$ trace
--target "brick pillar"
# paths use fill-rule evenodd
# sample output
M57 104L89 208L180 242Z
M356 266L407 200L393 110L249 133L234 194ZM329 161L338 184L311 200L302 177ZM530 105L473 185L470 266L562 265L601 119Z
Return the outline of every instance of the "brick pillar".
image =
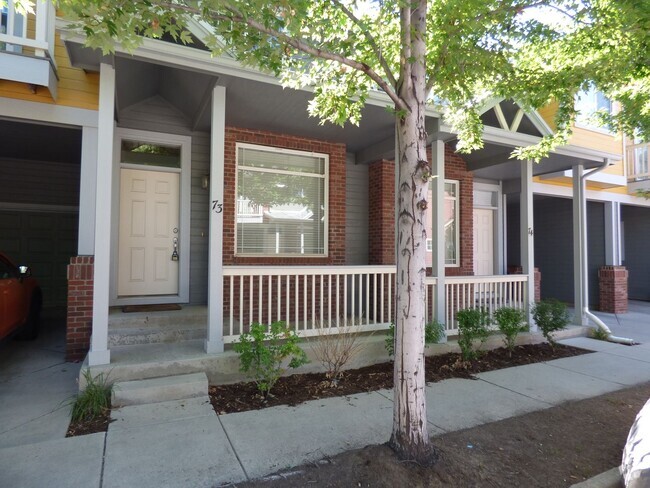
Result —
M82 361L90 348L90 338L92 330L93 296L94 256L77 256L71 258L68 268L68 296L66 342L66 361Z
M537 304L541 299L541 273L538 267L534 267L534 300ZM522 274L523 270L522 266L512 265L507 266L507 274Z
M604 266L599 269L598 275L599 277L599 295L600 301L599 308L601 312L616 313L627 313L628 309L628 272L624 266Z
M388 264L395 264L395 168L393 161L382 160L369 165L369 264L383 265Z

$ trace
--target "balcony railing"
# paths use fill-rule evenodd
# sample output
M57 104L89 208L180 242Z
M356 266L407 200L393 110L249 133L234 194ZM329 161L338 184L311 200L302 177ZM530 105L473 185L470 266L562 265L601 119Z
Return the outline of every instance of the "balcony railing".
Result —
M23 15L16 12L14 0L6 0L6 6L1 9L0 24L0 52L9 52L47 58L54 62L53 52L55 43L55 10L51 2L46 0L36 0L34 7L34 14Z
M650 143L640 143L632 145L626 147L627 152L626 156L627 164L628 181L631 182L646 180L650 179Z
M302 336L314 336L326 333L385 330L394 319L395 266L225 266L224 271L224 340L228 343L235 342L253 321L266 324L282 320L293 330ZM483 308L492 313L498 308L508 306L526 310L528 306L527 275L445 277L446 304L446 335L455 335L458 331L456 311L466 308ZM434 300L437 281L435 277L426 277L425 314L427 323L433 319Z

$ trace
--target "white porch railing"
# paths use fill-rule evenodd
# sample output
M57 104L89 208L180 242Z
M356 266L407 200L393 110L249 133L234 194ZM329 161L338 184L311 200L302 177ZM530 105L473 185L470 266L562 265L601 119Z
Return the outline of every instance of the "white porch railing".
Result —
M303 336L315 336L323 333L324 328L328 334L353 330L369 331L387 329L393 320L395 284L395 266L225 266L224 271L224 342L233 343L253 322L266 323L282 320L293 330ZM458 333L456 311L466 308L483 308L492 313L498 308L508 306L525 310L528 306L527 275L504 275L498 276L445 277L446 314L445 320L447 336ZM437 281L435 277L426 277L425 313L427 322L433 320L435 289Z
M453 334L458 332L458 325L456 319L456 311L468 308L483 308L491 314L497 309L505 306L525 310L530 305L527 290L528 275L512 274L514 275L481 276L445 277L446 314L445 321L447 334Z
M51 2L47 0L37 0L34 5L35 15L22 15L15 12L15 0L7 0L0 17L0 51L29 54L39 57L48 57L54 64L54 58L53 54L55 42L55 10Z
M342 330L356 329L366 331L385 329L390 324L393 311L392 297L394 293L395 266L225 266L224 271L224 341L228 343L236 341L241 333L246 331L252 322L267 323L282 320L293 330L303 336L321 335L323 327L332 333Z

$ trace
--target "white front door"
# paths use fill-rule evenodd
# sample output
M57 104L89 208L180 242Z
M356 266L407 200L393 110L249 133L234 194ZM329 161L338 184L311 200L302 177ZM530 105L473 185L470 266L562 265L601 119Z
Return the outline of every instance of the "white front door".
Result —
M494 275L494 210L489 209L475 208L473 216L474 226L473 224L474 244L474 275Z
M162 295L176 295L179 291L179 260L172 258L175 249L174 242L180 245L179 218L179 173L141 170L122 168L120 172L120 207L118 261L118 297Z

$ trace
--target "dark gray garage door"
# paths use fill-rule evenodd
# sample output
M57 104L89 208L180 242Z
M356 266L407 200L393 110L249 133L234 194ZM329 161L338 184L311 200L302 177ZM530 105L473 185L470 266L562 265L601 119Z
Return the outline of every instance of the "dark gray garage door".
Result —
M65 307L67 298L67 266L71 256L76 255L78 218L77 213L17 211L0 211L0 248L13 260L18 264L29 265L32 269L42 288L45 307Z

